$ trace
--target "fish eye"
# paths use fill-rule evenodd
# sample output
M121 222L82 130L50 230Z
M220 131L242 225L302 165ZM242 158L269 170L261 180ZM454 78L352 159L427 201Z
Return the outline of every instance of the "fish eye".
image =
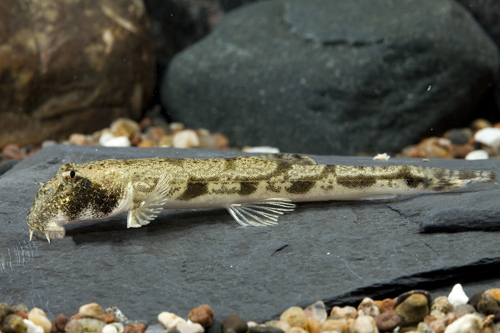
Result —
M73 183L78 179L76 171L72 170L71 171L67 171L62 174L64 181L68 183Z

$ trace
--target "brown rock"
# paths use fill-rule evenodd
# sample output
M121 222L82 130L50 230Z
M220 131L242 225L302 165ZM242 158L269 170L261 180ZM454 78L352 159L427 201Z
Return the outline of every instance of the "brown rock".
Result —
M382 332L389 332L393 331L396 327L400 325L401 321L401 317L397 314L395 310L387 310L376 317L375 320L378 329Z
M154 81L154 70L155 60L143 1L115 0L92 1L80 0L68 1L62 0L36 1L27 6L17 0L2 0L2 8L9 8L0 12L0 21L3 27L0 31L0 97L0 148L13 141L22 146L30 143L37 144L48 138L64 140L73 132L89 133L106 126L114 119L120 116L139 118L150 97Z
M498 301L500 301L500 288L492 288L494 289L489 289L485 291L485 293L490 295Z
M55 321L51 321L51 325L52 324L50 333L58 333L58 331Z
M14 313L14 310L6 303L0 303L0 324L6 316Z
M65 330L65 328L69 320L67 316L65 314L61 313L56 318L55 325L58 331L60 332L64 332Z
M81 146L86 144L87 142L87 140L86 135L77 133L74 133L70 135L69 139L69 143L75 145L79 145Z
M115 319L113 313L109 312L105 312L101 317L100 320L108 324L115 322Z
M73 320L73 319L67 323L65 327L65 331L68 333L83 333L83 329L82 325L78 322L78 319Z
M330 316L334 316L337 315L340 317L348 319L353 319L357 318L358 314L357 309L351 306L346 306L342 307L334 306L331 311Z
M445 323L441 320L437 319L428 323L428 324L435 332L436 333L444 333L447 325L445 325Z
M365 297L362 301L358 306L357 310L358 310L359 315L363 315L362 314L374 317L378 316L380 313L380 311L378 307L375 302L371 298Z
M145 333L146 327L143 323L133 323L129 324L124 327L124 332L122 333Z
M173 145L173 136L171 135L165 135L160 138L161 139L157 142L157 146L160 147L172 147Z
M454 306L451 304L446 296L439 296L432 302L431 311L437 310L445 314L446 314L455 310Z
M6 144L4 148L3 147L2 152L8 159L22 160L24 157L22 153L21 149L17 144L9 143L10 144ZM0 136L2 135L0 132Z
M480 300L478 302L476 306L476 310L481 313L485 315L489 315L493 314L498 307L498 304L496 300L490 294L484 293L483 293Z
M22 311L16 311L16 314L23 318L24 319L28 319L28 314L26 312Z
M229 333L232 331L235 333L246 333L248 329L248 326L246 322L236 315L230 315L223 320L222 325L223 329L223 333Z
M130 139L130 140L132 146L137 146L141 143L142 139L140 134L138 133L134 133Z
M493 126L492 125L489 121L481 118L478 118L472 122L470 126L473 131L476 132L482 129L489 127Z
M452 158L450 150L451 142L447 139L435 137L431 137L423 140L418 144L417 148L419 151L419 156L414 157L437 158Z
M464 158L471 152L475 150L475 149L472 145L468 144L460 145L452 144L450 147L450 153L453 158L459 158L463 159Z
M75 320L81 319L82 317L78 314L74 314L74 315L70 317L70 321Z
M229 147L229 141L227 137L220 133L213 133L212 136L216 142L217 144L217 149L222 150L227 150Z
M146 136L151 139L151 140L156 142L160 140L161 137L167 134L165 130L161 127L159 126L155 126L150 128L146 131Z
M377 304L381 313L383 313L390 310L393 310L395 306L397 298L387 298L379 302L378 304Z
M133 135L140 132L140 127L138 123L130 119L124 118L118 118L111 123L110 128L112 132L115 137L121 136L125 136L130 139L131 139Z
M199 323L205 328L209 327L212 323L214 313L210 306L205 304L197 307L191 310L188 315L188 319L192 321L194 323Z

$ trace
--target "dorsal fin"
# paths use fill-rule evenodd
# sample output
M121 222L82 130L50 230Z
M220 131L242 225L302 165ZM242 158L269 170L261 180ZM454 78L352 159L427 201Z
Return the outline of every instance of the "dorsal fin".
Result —
M259 159L264 160L274 161L283 163L296 164L305 164L310 165L318 163L312 158L306 155L281 153L276 154L270 154L250 156L250 157Z

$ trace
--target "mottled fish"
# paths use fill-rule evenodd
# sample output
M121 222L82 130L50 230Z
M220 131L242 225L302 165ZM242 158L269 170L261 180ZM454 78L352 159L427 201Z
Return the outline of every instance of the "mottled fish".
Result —
M50 242L50 238L62 238L65 234L64 224L103 219L123 213L128 213L127 228L135 228L148 224L164 209L226 208L234 219L242 226L258 226L276 224L279 216L295 209L294 202L335 200L380 199L393 195L435 191L446 191L463 187L469 182L496 182L496 176L493 172L443 169L408 165L376 167L317 164L313 159L307 156L294 154L276 154L222 159L195 159L157 158L95 161L82 164L69 163L61 166L56 176L47 183L41 185L27 217L31 238L35 229Z

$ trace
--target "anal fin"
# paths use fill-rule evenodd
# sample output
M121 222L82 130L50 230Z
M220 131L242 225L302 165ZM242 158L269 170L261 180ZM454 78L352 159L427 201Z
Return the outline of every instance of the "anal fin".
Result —
M169 183L169 178L165 175L160 177L154 190L145 196L139 206L130 210L128 214L127 224L127 228L137 228L149 224L152 220L156 218L163 208L163 205L168 201Z
M270 198L262 201L245 203L233 204L227 206L227 209L236 222L243 226L265 226L277 224L278 218L283 214L294 210L296 206L290 199L282 198Z

